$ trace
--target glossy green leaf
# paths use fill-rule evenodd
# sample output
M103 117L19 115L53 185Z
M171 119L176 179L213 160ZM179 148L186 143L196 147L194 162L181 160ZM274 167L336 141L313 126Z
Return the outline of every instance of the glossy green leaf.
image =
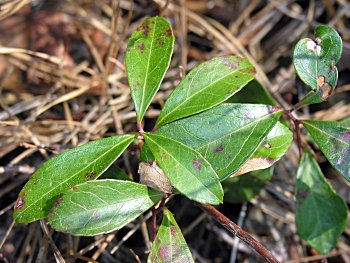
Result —
M320 253L325 255L329 253L336 244L339 237L344 230L347 224L347 206L342 198L338 196L324 177L317 163L307 151L302 156L297 173L296 194L297 209L296 214L296 223L299 235Z
M313 139L322 151L331 164L339 171L346 180L350 181L350 128L342 125L338 122L330 121L324 121L306 120L302 122L304 126L310 134Z
M163 219L161 225L158 230L157 235L153 243L151 252L148 258L148 263L167 263L169 262L194 263L191 253L181 232L181 230L177 224L173 216L169 210L165 209L163 215Z
M144 134L145 144L147 144L155 157L157 162L171 183L178 191L186 196L190 199L198 202L212 204L218 204L222 202L223 198L223 191L219 179L217 175L207 160L202 157L198 152L179 142L169 138L154 134Z
M264 87L255 79L254 79L248 83L245 87L231 97L225 102L230 103L242 103L259 104L274 105L278 105L278 104Z
M334 89L336 85L338 76L338 72L335 66L342 54L342 40L336 31L332 28L328 26L318 26L315 31L316 38L313 40L308 38L302 39L296 44L293 55L293 62L297 73L301 80L312 89L302 100L300 104L307 104L325 101Z
M229 56L227 57L216 57L208 61L201 64L192 70L180 83L169 97L164 106L157 121L156 126L159 127L165 124L203 111L213 107L219 104L227 99L237 92L254 78L255 69L246 59L235 56Z
M75 235L91 236L109 232L121 228L139 216L155 204L162 198L163 194L154 190L150 190L145 186L137 183L121 180L106 179L104 180L97 180L83 183L75 186L64 194L55 204L50 212L48 217L50 225L57 231L66 232Z
M98 178L101 179L111 179L122 180L126 180L131 181L131 180L126 172L117 165L114 163Z
M270 167L280 159L286 152L289 148L292 142L293 138L293 134L286 125L282 124L281 122L277 122L272 129L263 140L259 147L250 158L250 159L241 166L232 176L236 176L252 171L264 169Z
M31 177L20 193L15 206L14 214L14 218L18 223L27 222L32 222L46 217L53 204L63 193L74 185L90 180L96 179L117 159L134 139L134 135L122 135L91 142L67 151L63 152L44 163Z
M173 32L171 26L164 17L153 17L147 19L134 31L129 39L125 57L125 63L132 97L135 107L138 122L140 122L158 90L166 71L169 66L173 50L174 40Z
M222 184L224 191L224 203L243 203L249 201L254 198L258 196L261 190L265 187L266 183L271 179L273 171L273 167L269 167L269 168L261 170L254 171L246 174L225 180Z
M222 180L236 172L253 154L276 123L281 114L281 112L278 107L274 106L251 104L222 104L214 108L196 115L165 125L155 132L155 133L178 141L198 151L212 166Z

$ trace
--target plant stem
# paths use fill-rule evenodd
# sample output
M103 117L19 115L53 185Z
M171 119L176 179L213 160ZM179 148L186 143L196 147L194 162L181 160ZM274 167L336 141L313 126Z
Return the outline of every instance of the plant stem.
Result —
M297 117L296 118L292 112L295 109L289 109L291 110L285 110L284 112L290 119L294 124L295 128L296 135L296 139L298 147L299 155L299 159L301 158L303 151L301 137L301 130L300 126L301 122Z
M139 122L137 122L137 128L140 134L144 133L144 131L141 123Z
M273 256L269 250L268 250L249 234L243 230L211 205L206 204L196 203L202 210L212 217L213 217L213 219L219 223L224 227L231 233L236 236L241 240L244 242L258 253L264 258L266 262L276 263L280 262Z
M152 241L154 241L156 237L156 221L158 213L161 213L159 212L163 211L166 200L169 196L169 194L165 194L162 199L158 207L158 208L153 207L152 210L151 227Z

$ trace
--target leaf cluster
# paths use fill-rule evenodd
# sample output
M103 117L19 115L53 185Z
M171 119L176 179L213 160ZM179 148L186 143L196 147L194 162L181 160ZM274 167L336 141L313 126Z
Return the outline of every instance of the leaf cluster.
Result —
M15 206L14 217L17 223L31 222L47 217L51 226L58 231L89 236L105 233L122 228L170 194L181 194L196 202L217 205L225 201L232 202L249 200L254 197L271 177L274 164L285 154L292 142L293 134L285 123L278 120L285 112L254 78L255 69L247 59L237 56L216 57L193 68L181 81L167 100L152 132L145 132L142 127L144 116L160 86L171 60L174 42L173 30L166 19L159 17L147 18L134 32L129 39L125 60L127 74L138 123L138 134L121 135L98 140L61 153L48 161L35 172L20 193ZM300 236L321 253L326 254L335 246L337 239L344 229L347 218L346 205L330 186L310 153L305 151L301 158L296 180L296 195L297 205L296 222ZM341 39L332 28L323 26L316 29L317 40L304 39L299 42L294 51L294 65L299 76L312 90L301 100L300 105L325 101L336 85L337 71L335 65L341 54ZM350 129L341 123L306 120L297 123L302 123L329 161L349 181ZM150 253L149 262L193 262L191 253L171 212L165 209L162 222ZM141 181L147 185L131 181L125 172L114 165L115 161L133 141L141 147L140 162L146 164L140 171ZM244 93L248 91L257 95L250 101Z

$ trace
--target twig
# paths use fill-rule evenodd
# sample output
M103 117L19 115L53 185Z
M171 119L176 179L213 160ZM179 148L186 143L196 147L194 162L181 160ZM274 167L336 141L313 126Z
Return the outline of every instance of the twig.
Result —
M152 225L151 231L152 229L152 241L154 241L156 237L156 223L157 215L161 212L163 211L166 200L169 196L169 194L165 194L162 199L158 207L158 208L153 207L152 210L151 227Z
M236 236L241 240L244 242L258 253L264 258L266 262L278 263L279 261L263 246L255 239L253 237L243 230L229 219L212 206L207 204L204 204L196 203L199 207L224 227L231 233Z

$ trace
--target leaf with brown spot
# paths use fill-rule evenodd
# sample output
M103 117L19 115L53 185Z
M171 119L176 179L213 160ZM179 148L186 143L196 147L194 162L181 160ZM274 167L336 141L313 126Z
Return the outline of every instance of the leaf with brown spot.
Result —
M277 107L265 105L253 104L228 104L224 103L211 109L196 115L185 118L172 123L166 124L153 133L155 134L170 138L186 145L200 153L211 165L222 181L237 171L258 149L258 153L255 157L278 160L285 152L289 146L292 139L291 132L284 126L279 125L272 131L271 136L270 148L259 147L264 141L267 135L276 124L281 114L281 110ZM147 159L152 158L146 144L143 147L141 157Z
M115 136L91 142L83 145L63 152L44 163L30 178L19 194L23 199L26 205L21 209L15 209L13 217L18 223L29 222L40 219L45 218L56 200L67 190L80 183L97 178L118 158L134 139L135 135L122 135L120 136Z
M315 142L324 154L334 168L338 170L341 175L347 180L350 181L350 128L345 126L338 122L330 121L304 120L303 124Z
M163 213L163 219L161 224L158 230L155 242L153 242L152 248L147 263L164 263L173 262L190 263L194 263L191 253L181 232L181 230L177 224L174 217L169 210L165 209Z
M64 197L60 202L54 205L48 217L49 224L56 230L69 233L80 236L92 236L113 231L121 228L135 219L162 199L163 194L153 189L149 189L145 186L137 183L121 180L105 179L86 182L78 185L78 190L71 189L65 192Z
M125 63L127 72L128 80L130 87L132 99L134 103L138 122L141 122L146 111L158 90L160 85L169 66L173 49L174 41L174 37L171 26L164 17L154 17L146 19L138 29L134 31L128 41L128 46L125 58Z
M151 151L156 160L173 187L190 199L201 203L218 204L222 202L223 196L223 191L218 176L211 166L198 152L179 142L166 137L154 134L144 134L145 144Z
M187 75L174 90L167 100L157 120L156 124L157 128L171 122L206 110L214 107L223 102L243 88L249 82L254 78L254 68L247 59L236 56L228 56L224 57L216 57L199 65L192 70Z
M335 66L342 54L342 40L336 31L332 28L328 26L318 26L315 31L316 39L314 40L307 38L302 39L296 44L293 55L293 63L297 74L304 83L312 89L301 101L300 104L305 104L318 103L327 100L327 99L334 89L336 85L338 77L338 71Z
M272 166L275 163L284 155L289 148L291 144L293 139L293 135L289 128L285 125L278 121L276 124L264 139L262 143L247 162L240 167L238 171L231 175L231 177L238 176L245 173L257 170L265 169Z

